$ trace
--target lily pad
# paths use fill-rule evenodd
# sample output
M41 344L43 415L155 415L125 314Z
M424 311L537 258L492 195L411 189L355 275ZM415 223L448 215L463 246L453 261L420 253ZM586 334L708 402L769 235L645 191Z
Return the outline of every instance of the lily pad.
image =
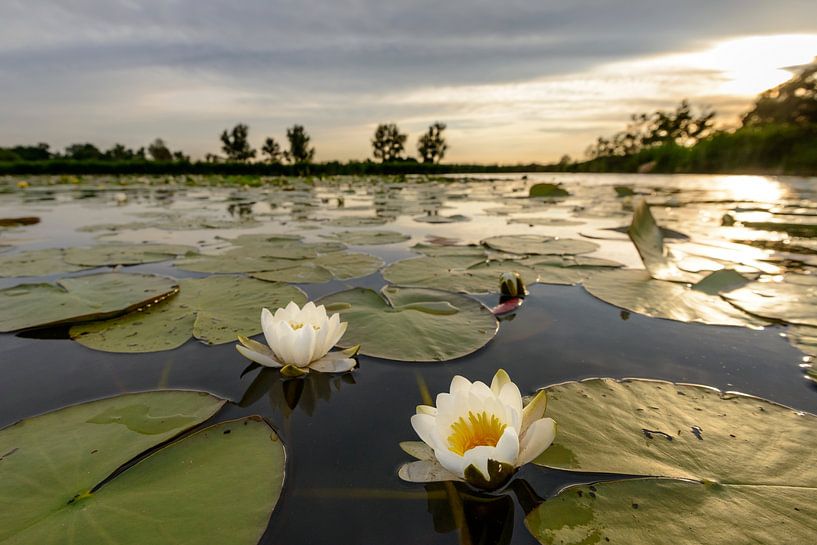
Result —
M709 543L744 543L808 543L814 535L817 493L817 471L810 459L817 445L817 417L752 396L724 393L712 388L659 381L594 379L548 386L548 415L559 421L559 432L554 443L535 462L558 469L613 473L651 477L599 483L591 486L569 487L528 514L525 525L541 543L661 543L687 545Z
M563 197L568 196L571 194L558 184L548 183L537 183L530 187L529 192L529 197Z
M499 291L499 277L504 272L518 272L525 283L535 283L539 278L534 270L514 261L487 261L485 257L477 257L479 254L472 256L439 256L435 257L425 256L396 261L385 268L382 273L385 280L396 285L414 287L425 287L465 293L493 293Z
M542 217L516 217L508 220L508 224L523 224L531 226L537 225L540 226L575 226L584 224L586 222L564 218Z
M655 221L645 200L641 199L636 203L631 224L628 230L628 234L636 247L645 267L653 278L660 280L695 283L700 280L701 276L681 270L670 258L663 241L663 233Z
M79 271L88 268L68 263L64 259L64 250L57 248L50 248L20 252L0 256L0 276L7 277L40 276Z
M418 222L436 224L462 222L471 221L470 217L459 214L456 214L449 216L434 214L429 215L420 215L413 217L414 221Z
M646 271L636 270L615 270L596 273L582 284L590 294L610 304L647 316L686 322L694 322L715 325L743 326L757 328L767 325L765 321L745 313L724 301L721 297L692 289L678 283L652 279Z
M342 216L331 219L326 223L329 225L340 227L352 227L367 226L382 225L387 223L388 219L380 216Z
M319 300L318 304L324 304L328 312L339 312L342 320L348 322L348 329L338 345L345 348L361 344L360 354L401 361L447 361L467 355L477 350L489 342L497 332L498 322L488 309L478 301L466 296L435 290L386 286L378 292L364 288L356 288L329 295Z
M791 274L785 276L782 282L754 282L736 290L723 294L724 298L737 307L752 314L766 318L796 324L817 326L817 277Z
M499 251L515 254L542 255L573 255L589 253L596 250L600 247L592 242L573 239L564 239L540 235L522 234L518 235L502 235L488 238L482 241L482 244Z
M399 243L411 239L408 235L396 231L382 230L361 230L357 231L346 231L338 232L322 236L336 240L349 245L381 245Z
M73 339L89 348L111 352L141 353L175 349L193 337L207 344L219 344L235 341L238 335L252 336L261 332L259 315L262 307L273 309L284 306L292 300L300 305L306 302L306 295L297 287L237 276L220 275L197 279L183 279L179 280L180 292L177 296L145 309L118 318L78 325L70 328L70 334Z
M164 261L180 256L185 256L198 253L197 248L191 246L163 244L144 244L110 243L89 247L67 248L64 257L66 262L77 266L92 267L123 265L131 265Z
M202 392L160 391L125 395L72 406L22 421L0 431L0 542L9 544L108 543L112 544L149 543L155 545L214 542L255 545L263 533L281 491L284 474L284 450L274 431L257 416L218 424L161 446L213 416L225 402Z
M368 254L349 252L334 252L309 260L302 260L276 264L281 268L254 273L250 275L261 280L300 283L321 283L330 281L334 278L344 280L366 276L375 272L383 266L383 261L379 258Z
M110 318L136 309L173 295L179 289L176 280L168 277L146 274L116 273L102 273L62 279L56 283L21 284L0 290L0 333L24 329Z

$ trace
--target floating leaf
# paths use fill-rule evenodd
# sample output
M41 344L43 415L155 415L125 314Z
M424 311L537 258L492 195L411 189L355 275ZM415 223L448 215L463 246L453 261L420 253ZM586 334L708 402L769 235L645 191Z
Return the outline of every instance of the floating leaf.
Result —
M33 250L0 256L0 276L5 277L42 276L83 270L87 267L70 264L64 260L64 250L56 248Z
M743 286L750 282L750 279L731 269L722 269L711 273L702 280L691 287L692 289L712 295L717 295L723 292L728 292L734 290Z
M191 246L162 244L154 244L105 243L90 247L70 248L65 250L64 258L66 262L78 266L93 267L123 265L131 265L164 261L178 257L198 253L197 249Z
M177 348L193 337L209 344L218 344L235 341L238 335L250 336L261 332L259 318L262 306L275 309L293 301L300 305L306 302L306 295L296 287L236 276L219 275L198 279L183 279L179 281L180 293L176 296L146 309L113 319L78 325L71 328L70 335L76 341L90 348L112 352L152 352Z
M695 283L699 281L701 277L682 270L670 259L664 245L662 232L655 221L645 200L641 199L637 202L633 214L632 222L628 230L628 234L636 247L645 267L653 278L660 280Z
M764 321L744 313L717 296L696 290L692 290L681 284L653 279L646 271L634 270L604 271L594 275L584 282L585 289L594 296L610 304L651 317L716 325L744 326L757 328L767 324Z
M817 513L817 471L810 459L817 445L817 418L753 396L724 393L712 388L659 381L594 379L548 386L548 414L560 424L554 444L537 459L535 463L562 469L679 479L632 479L568 488L539 506L526 517L526 526L541 543L662 543L686 545L705 543L733 543L738 530L741 542L800 544L810 542Z
M409 258L392 263L383 270L383 276L386 281L402 286L435 288L449 291L469 293L491 293L499 291L499 279L502 272L517 272L522 276L525 283L535 283L539 277L534 270L512 261L487 261L483 253L482 257L463 255Z
M20 217L4 218L0 218L0 228L13 227L32 225L40 223L40 217L30 217Z
M331 219L326 224L339 227L354 227L365 226L382 225L388 222L388 218L377 216L342 216Z
M471 218L463 215L457 214L449 216L438 215L436 214L430 214L426 215L414 216L414 221L419 222L435 224L462 222L471 221Z
M363 288L354 288L324 297L317 302L326 306L328 312L339 312L342 320L349 322L348 329L340 343L341 348L361 344L360 354L402 361L446 361L470 354L485 345L496 333L499 324L489 310L479 302L466 296L434 290L386 286L379 292Z
M563 197L568 196L571 194L559 184L547 183L537 183L530 187L529 192L529 197Z
M381 245L399 243L411 239L408 235L396 231L380 230L362 230L358 231L346 231L338 232L322 236L329 238L335 239L345 244L352 245Z
M741 288L721 295L727 300L738 308L755 315L770 319L783 321L795 324L817 326L817 277L791 274L785 276L783 282L754 282Z
M323 255L311 260L294 261L281 268L251 274L255 278L270 281L275 281L301 283L320 283L327 282L335 278L343 280L365 276L372 274L383 266L383 261L379 258L368 254L347 252L336 252Z
M584 224L586 222L564 218L542 217L516 217L508 220L508 224L525 224L531 226L537 225L540 226L575 226Z
M201 392L161 391L125 395L72 406L22 421L0 431L0 542L9 544L106 543L114 544L147 543L154 545L213 542L255 545L265 530L269 516L280 495L284 474L284 450L275 433L258 416L218 424L161 446L209 418L221 408L225 401ZM127 467L127 463L142 456L136 464Z
M597 244L587 241L572 239L562 239L548 236L527 234L529 235L504 235L492 237L483 240L482 244L499 251L515 254L544 255L573 255L593 252L599 248Z
M21 284L0 290L0 332L110 318L136 309L174 294L178 289L178 285L174 279L157 275L129 273L102 273L62 279L56 283Z

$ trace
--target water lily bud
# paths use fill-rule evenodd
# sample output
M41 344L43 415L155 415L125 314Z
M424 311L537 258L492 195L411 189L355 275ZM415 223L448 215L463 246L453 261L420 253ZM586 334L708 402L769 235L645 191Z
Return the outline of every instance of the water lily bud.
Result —
M515 272L503 272L500 276L500 292L502 297L509 297L524 298L527 293L526 287L519 274Z

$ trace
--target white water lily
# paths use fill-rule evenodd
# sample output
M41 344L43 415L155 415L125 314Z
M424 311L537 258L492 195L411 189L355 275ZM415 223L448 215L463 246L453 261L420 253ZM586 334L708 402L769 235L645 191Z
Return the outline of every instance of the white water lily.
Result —
M402 448L420 460L404 465L400 471L401 479L416 482L425 482L447 480L463 480L478 488L495 489L505 484L520 466L530 462L551 445L557 432L554 419L544 417L547 401L545 391L540 391L524 408L520 391L505 371L500 369L495 375L490 386L478 381L473 383L461 376L454 376L449 392L437 395L436 407L420 405L411 420L411 424L425 445L417 443L404 443Z
M328 352L343 337L347 327L347 322L340 322L339 315L335 313L329 318L323 305L317 306L312 302L308 302L301 308L294 302L290 302L286 307L277 309L273 315L267 308L262 309L261 318L262 329L268 346L242 336L238 338L241 344L236 345L236 349L247 358L261 365L272 367L281 368L283 374L291 376L303 375L311 370L322 372L343 372L351 370L357 363L352 357L357 354L359 346L336 352Z

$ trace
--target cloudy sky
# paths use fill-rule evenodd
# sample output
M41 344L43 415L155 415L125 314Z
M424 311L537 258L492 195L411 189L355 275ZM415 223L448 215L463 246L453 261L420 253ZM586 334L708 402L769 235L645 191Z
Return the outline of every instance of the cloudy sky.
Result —
M91 141L105 148L117 142L140 147L157 136L195 156L219 151L218 133L238 122L248 123L254 146L270 135L282 141L286 127L299 122L312 134L319 161L370 157L370 136L379 122L396 122L410 137L411 151L424 127L437 120L448 123L449 161L506 163L555 160L566 153L579 157L595 136L620 130L630 113L671 106L684 98L716 108L723 123L732 123L757 93L788 78L785 67L807 62L817 54L817 8L812 0L743 1L581 0L405 0L397 3L379 0L0 0L0 146L44 141L59 149L72 142Z

